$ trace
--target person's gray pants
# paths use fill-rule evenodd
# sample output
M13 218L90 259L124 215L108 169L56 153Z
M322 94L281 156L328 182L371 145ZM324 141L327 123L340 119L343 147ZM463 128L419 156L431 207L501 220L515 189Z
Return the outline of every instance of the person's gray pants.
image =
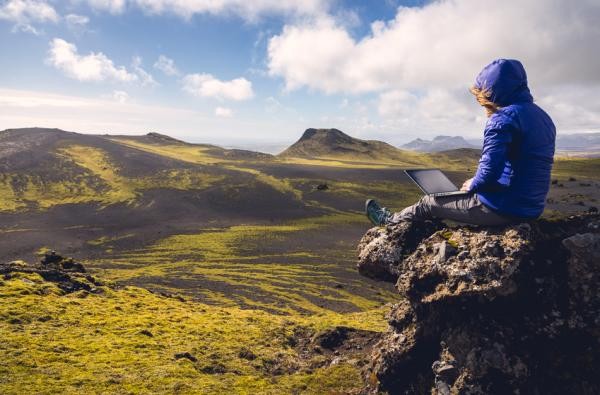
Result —
M425 196L418 202L393 215L390 222L398 222L404 220L415 220L420 221L434 218L450 220L469 224L489 226L502 225L518 222L518 218L510 216L504 216L497 213L488 208L481 202L476 194L467 194L465 195L444 196L436 197L429 195Z

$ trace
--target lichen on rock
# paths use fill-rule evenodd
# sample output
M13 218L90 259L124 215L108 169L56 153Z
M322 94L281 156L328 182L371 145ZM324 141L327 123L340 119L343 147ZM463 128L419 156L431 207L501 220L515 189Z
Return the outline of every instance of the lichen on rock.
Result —
M422 394L600 393L600 377L594 370L600 363L600 296L597 291L600 284L600 223L598 215L582 215L559 221L542 221L499 228L455 227L442 229L430 235L393 265L400 299L388 314L389 330L374 347L369 364L365 370L365 393ZM377 251L402 251L402 245L389 229L371 229L363 239L359 252L370 256L370 267L390 267L389 254L381 254L383 260L378 262L370 243L378 239Z
M358 247L358 271L365 276L386 281L395 281L398 276L398 266L402 263L403 259L413 252L423 238L427 237L442 228L442 223L438 221L425 221L423 222L401 222L383 227L376 227L369 230L360 241Z
M105 284L93 276L86 273L85 267L80 263L76 262L71 258L66 258L59 255L52 251L45 255L43 259L37 264L28 264L22 261L16 261L5 263L0 263L0 274L5 279L9 279L15 276L35 274L39 275L43 280L57 284L58 288L65 293L70 293L78 291L97 293L102 292L102 288Z

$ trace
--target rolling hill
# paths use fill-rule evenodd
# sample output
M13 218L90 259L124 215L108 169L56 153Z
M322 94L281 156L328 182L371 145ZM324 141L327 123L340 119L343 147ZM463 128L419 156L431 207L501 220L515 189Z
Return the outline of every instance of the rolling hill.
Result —
M155 132L142 136L86 135L54 129L32 128L0 131L0 256L11 275L0 278L0 330L4 338L0 350L7 358L0 370L0 392L82 392L118 393L125 386L135 393L140 388L156 392L249 393L310 393L335 392L352 393L359 382L360 363L339 360L333 350L325 351L316 342L345 333L367 343L352 343L352 350L365 349L387 325L384 314L398 298L393 286L360 276L355 269L356 242L370 226L363 213L364 199L374 197L395 211L415 202L422 194L401 170L407 167L442 167L457 184L473 174L479 151L463 149L427 154L400 150L384 142L357 140L337 130L309 129L300 140L279 156L240 150L230 150L209 144L190 144ZM600 195L599 160L557 160L548 211L575 212L588 209ZM66 293L53 281L65 281L64 273L47 282L21 261L35 262L53 249L82 263L88 272L79 274L78 287L99 276L88 290ZM48 371L56 378L48 382Z
M345 159L355 161L395 161L404 162L413 158L411 154L404 152L389 144L375 140L363 140L352 137L337 129L318 129L310 128L305 131L298 141L293 144L277 156L284 158L290 157L305 158L328 158Z
M295 161L302 164L318 163L324 165L341 162L342 166L351 166L365 164L370 164L376 166L391 166L408 168L417 167L440 167L448 170L471 171L475 168L480 154L479 149L465 148L447 150L442 152L426 153L399 149L385 142L374 140L362 140L348 135L337 129L311 129L306 130L299 140L277 156L286 161Z

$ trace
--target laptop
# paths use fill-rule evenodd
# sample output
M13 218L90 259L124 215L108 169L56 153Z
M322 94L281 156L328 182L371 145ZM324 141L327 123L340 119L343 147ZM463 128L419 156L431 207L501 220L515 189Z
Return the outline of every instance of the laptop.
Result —
M442 196L465 195L469 192L459 190L459 188L439 169L410 169L405 171L408 177L419 186L419 187L425 194L435 196Z

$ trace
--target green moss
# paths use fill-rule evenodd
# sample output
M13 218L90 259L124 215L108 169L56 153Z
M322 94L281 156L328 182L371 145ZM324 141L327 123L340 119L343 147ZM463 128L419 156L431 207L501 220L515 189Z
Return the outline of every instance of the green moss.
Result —
M120 203L133 204L144 190L159 188L166 188L182 190L202 190L224 181L225 176L212 174L198 169L176 169L159 171L151 176L132 178L121 175L121 170L113 162L106 152L98 148L80 145L69 145L58 150L57 155L62 161L61 168L56 171L63 179L49 181L36 174L0 174L0 212L33 209L43 210L58 205L96 202L104 206Z
M361 384L357 367L343 364L311 370L289 345L289 338L297 327L319 330L339 325L381 331L385 329L384 310L350 314L327 314L308 316L280 316L257 310L243 310L236 307L225 308L161 297L139 288L129 287L119 290L102 289L102 294L73 293L65 295L54 285L45 282L35 275L11 277L0 285L0 352L3 356L0 366L0 393L172 393L177 392L210 394L233 393L291 393L295 391L318 394L356 390ZM274 364L293 367L274 377L265 367ZM255 360L240 358L240 350L251 348ZM198 360L176 359L175 353L190 352Z
M86 146L76 145L72 145L67 148L61 150L60 153L68 159L74 161L77 165L86 169L93 175L101 179L108 189L102 194L97 197L107 204L119 202L132 202L137 196L135 189L128 180L120 175L120 169L114 165L106 153L100 149Z
M598 175L600 174L600 158L568 158L560 157L555 160L553 167L553 177L558 177L563 178L574 177L580 179L598 179Z
M289 180L285 179L279 179L273 176L264 173L258 170L250 168L245 167L241 167L237 165L228 165L224 167L230 170L243 172L248 173L254 175L259 182L266 184L270 186L276 190L282 193L289 193L293 195L297 200L302 200L302 193L298 190L293 187Z
M458 242L452 239L453 233L452 231L442 231L438 233L445 239L446 239L448 244L455 248L458 248Z
M134 233L130 233L124 235L111 237L105 236L103 236L97 239L91 240L90 239L87 243L94 246L105 245L115 241L121 240L133 237L136 235Z
M142 143L134 140L120 138L110 139L117 143L130 147L154 153L162 156L169 157L192 163L201 164L215 164L229 161L223 159L214 157L210 155L210 148L192 145L168 144L155 145Z
M356 213L342 213L293 221L280 225L244 225L215 229L204 229L196 233L170 236L151 245L107 257L102 260L89 261L85 264L109 279L120 282L140 284L171 293L184 293L208 303L225 306L241 306L286 314L307 313L327 313L332 310L345 311L365 311L376 308L395 299L395 293L391 289L365 288L365 281L356 275L352 264L341 268L339 261L354 262L353 250L345 245L334 245L325 250L315 250L314 246L298 244L296 240L304 240L340 227L354 226L357 221L364 222L363 216ZM96 243L107 241L103 239L92 241Z

